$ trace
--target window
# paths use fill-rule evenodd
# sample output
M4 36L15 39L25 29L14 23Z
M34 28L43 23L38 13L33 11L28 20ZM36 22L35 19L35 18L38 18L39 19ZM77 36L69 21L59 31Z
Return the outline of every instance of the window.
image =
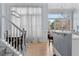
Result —
M54 30L70 30L70 15L62 13L54 13L56 14L52 13L54 14L48 14L48 25L49 29Z
M41 8L39 7L12 7L11 10L11 12L14 12L15 16L13 15L11 15L11 21L15 23L13 24L15 24L22 29L24 28L27 32L27 36L30 36L28 37L33 39L34 38L35 39L37 37L39 37L39 39L42 34L41 29L42 31L41 27L41 23L42 17L41 19L42 14L41 16L42 11L41 13ZM12 32L14 32L13 26L12 28Z

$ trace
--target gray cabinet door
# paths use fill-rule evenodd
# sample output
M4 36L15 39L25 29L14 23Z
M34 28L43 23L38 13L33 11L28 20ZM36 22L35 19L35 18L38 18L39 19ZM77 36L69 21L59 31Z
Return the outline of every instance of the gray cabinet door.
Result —
M71 54L72 43L70 42L72 42L71 38L71 34L58 33L54 33L54 46L62 56L70 56Z

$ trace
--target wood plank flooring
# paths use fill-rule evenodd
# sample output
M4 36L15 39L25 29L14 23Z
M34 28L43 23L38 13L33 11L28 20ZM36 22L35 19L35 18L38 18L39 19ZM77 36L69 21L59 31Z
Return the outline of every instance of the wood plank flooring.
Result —
M28 43L27 46L27 52L28 56L53 56L53 48L51 43L49 47L49 42L44 42L42 43Z

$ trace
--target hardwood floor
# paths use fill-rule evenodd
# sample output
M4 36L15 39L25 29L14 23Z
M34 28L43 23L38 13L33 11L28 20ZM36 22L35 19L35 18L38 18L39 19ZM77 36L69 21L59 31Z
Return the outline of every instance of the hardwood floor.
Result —
M53 48L51 43L49 47L49 42L44 42L42 43L28 43L27 46L27 52L28 56L53 56Z

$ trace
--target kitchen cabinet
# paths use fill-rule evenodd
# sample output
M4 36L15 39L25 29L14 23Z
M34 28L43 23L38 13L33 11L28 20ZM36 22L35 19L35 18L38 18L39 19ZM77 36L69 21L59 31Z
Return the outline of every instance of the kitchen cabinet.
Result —
M56 48L59 53L63 56L71 56L72 54L72 34L70 33L57 32L53 32L54 42L54 48Z
M79 56L79 35L72 34L72 56Z

